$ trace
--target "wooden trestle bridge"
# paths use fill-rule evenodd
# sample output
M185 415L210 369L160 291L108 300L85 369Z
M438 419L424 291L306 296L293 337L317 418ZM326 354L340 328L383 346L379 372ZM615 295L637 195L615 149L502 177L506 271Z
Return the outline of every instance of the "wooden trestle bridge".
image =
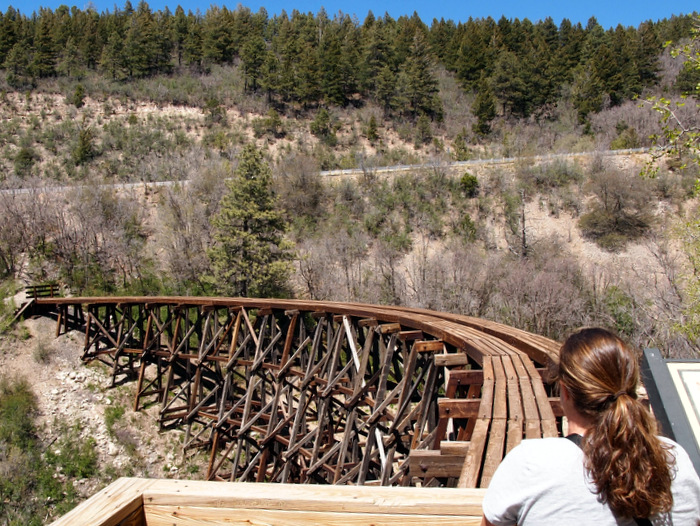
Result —
M486 487L504 455L524 438L555 436L561 433L559 402L552 394L543 371L548 360L557 356L558 343L545 338L482 319L423 310L347 303L260 299L179 297L80 297L76 298L35 298L27 311L57 319L57 335L75 329L85 333L83 361L100 360L110 367L113 386L128 380L136 382L134 409L158 406L161 428L184 427L186 450L197 449L208 451L207 479L252 482Z

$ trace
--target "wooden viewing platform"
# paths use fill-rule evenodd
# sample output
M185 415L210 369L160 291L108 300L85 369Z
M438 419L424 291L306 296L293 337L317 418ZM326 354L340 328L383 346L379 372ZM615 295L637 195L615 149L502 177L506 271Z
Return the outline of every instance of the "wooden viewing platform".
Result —
M120 478L55 522L51 526L217 526L247 525L305 526L311 524L322 524L328 526L400 526L452 525L477 526L481 523L481 504L485 490L476 489L301 485L258 483L226 483L197 481Z

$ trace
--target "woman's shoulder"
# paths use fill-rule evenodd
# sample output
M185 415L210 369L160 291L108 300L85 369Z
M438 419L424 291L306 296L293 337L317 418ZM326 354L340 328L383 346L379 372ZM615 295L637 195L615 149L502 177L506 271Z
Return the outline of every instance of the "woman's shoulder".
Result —
M525 439L517 446L513 450L519 449L523 450L532 451L575 451L581 449L574 442L564 437L547 437L545 438Z
M671 439L663 436L657 436L660 440L673 456L676 463L680 462L682 463L693 464L689 456L685 449L678 443Z
M580 448L570 440L562 437L547 437L549 438L526 439L511 450L506 456L511 462L516 461L537 465L551 465L568 458L573 461L579 461L583 454Z

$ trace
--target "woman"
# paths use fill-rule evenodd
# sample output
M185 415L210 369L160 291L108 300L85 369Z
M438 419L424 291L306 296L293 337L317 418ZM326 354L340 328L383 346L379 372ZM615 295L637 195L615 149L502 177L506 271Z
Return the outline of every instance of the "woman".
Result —
M559 363L553 365L554 379L560 383L562 409L568 421L569 437L525 440L508 454L495 473L483 502L483 525L617 525L649 524L648 519L655 525L700 525L700 481L686 452L673 441L658 437L655 420L637 398L639 372L635 353L622 340L604 329L588 328L571 335L561 348Z

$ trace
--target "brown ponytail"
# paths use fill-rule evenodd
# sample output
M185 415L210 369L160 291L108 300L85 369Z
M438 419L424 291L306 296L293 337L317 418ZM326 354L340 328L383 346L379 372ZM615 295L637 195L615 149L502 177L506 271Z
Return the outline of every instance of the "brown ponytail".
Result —
M565 385L577 410L592 423L584 438L583 445L586 466L603 501L607 503L617 516L647 518L670 510L673 503L671 488L672 476L667 448L658 438L656 421L636 397L639 372L635 353L618 337L603 329L592 328L581 330L570 336L561 348L559 364L555 366L556 378Z

